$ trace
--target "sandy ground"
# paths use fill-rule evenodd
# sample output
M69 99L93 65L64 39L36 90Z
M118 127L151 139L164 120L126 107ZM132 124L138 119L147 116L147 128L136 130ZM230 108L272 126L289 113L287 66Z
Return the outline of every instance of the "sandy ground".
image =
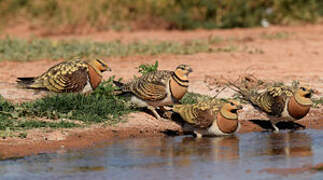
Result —
M296 80L309 84L316 90L318 96L322 96L323 88L323 25L308 25L296 27L277 27L248 29L216 30L209 31L203 30L181 32L179 31L155 31L133 32L103 32L84 35L72 35L52 36L46 37L53 39L86 39L100 41L120 40L126 42L140 40L169 40L184 41L192 39L206 39L212 36L218 36L227 39L236 39L229 43L239 48L234 52L200 53L192 55L174 55L140 56L109 58L104 59L112 68L112 72L105 73L104 79L116 74L116 78L122 77L125 81L131 79L134 74L138 75L136 67L144 63L154 63L157 59L160 65L158 69L167 69L172 70L180 63L190 64L194 71L190 78L191 84L188 91L211 95L216 94L216 84L223 78L234 80L240 75L250 73L261 79L289 82ZM162 122L155 119L150 114L140 113L134 113L127 117L127 122L113 126L97 125L82 129L54 130L30 130L26 139L8 138L0 141L0 158L6 158L17 157L44 152L63 151L70 149L88 147L108 140L114 137L122 138L131 137L156 136L164 135L164 132L172 132L181 133L181 127L173 122ZM44 93L36 93L32 90L16 89L15 84L15 78L22 76L37 76L59 61L42 60L30 62L0 62L0 93L6 98L16 102L26 101L41 97ZM245 106L239 116L242 126L240 133L255 131L264 131L261 127L249 121L251 119L264 119L264 117L249 106ZM310 128L323 129L323 106L312 110L304 119L298 122ZM38 36L37 32L18 28L5 32L9 35L28 39L31 35ZM274 34L283 33L289 36L281 38L266 38L264 34ZM227 97L233 93L226 89L218 97ZM226 41L219 44L219 47L229 45Z

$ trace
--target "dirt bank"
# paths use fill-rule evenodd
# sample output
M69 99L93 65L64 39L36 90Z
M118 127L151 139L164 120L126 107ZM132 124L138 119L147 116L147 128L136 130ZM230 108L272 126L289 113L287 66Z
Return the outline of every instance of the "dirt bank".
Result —
M211 95L216 94L216 80L223 78L232 80L247 72L252 73L260 79L273 80L288 82L295 80L311 84L321 97L323 90L323 32L323 24L303 27L279 27L247 29L221 30L206 31L202 30L183 32L176 31L138 32L127 33L105 32L80 36L54 36L48 37L53 39L80 38L104 41L119 39L123 41L142 40L171 40L184 41L189 39L206 38L213 36L219 36L227 38L239 38L231 43L238 47L237 51L210 53L202 53L191 55L165 55L110 58L105 59L114 71L105 74L104 79L114 74L117 78L121 77L126 80L131 78L137 73L137 69L133 68L143 63L152 63L158 60L160 65L159 69L173 69L179 64L183 63L190 64L194 70L191 77L191 85L188 91ZM11 138L0 140L0 158L6 158L17 157L44 152L63 151L70 149L87 147L107 141L115 137L121 138L132 137L159 136L171 131L181 132L181 127L175 123L158 121L150 115L143 113L135 113L128 116L128 121L114 126L97 125L82 129L52 130L42 129L28 131L27 139ZM43 93L37 94L28 90L17 89L14 84L17 77L22 76L37 76L58 61L43 60L31 62L0 62L0 93L6 98L16 102L26 101L41 97ZM265 117L246 105L240 115L242 127L240 133L264 130L260 126L266 127L266 123L250 122L249 119L261 119ZM298 122L310 128L323 129L323 106L311 110L309 114ZM284 33L289 35L283 37L269 36L264 34ZM233 93L225 90L219 97L227 97ZM30 33L24 33L20 37L29 37ZM12 35L20 35L16 32L7 32Z

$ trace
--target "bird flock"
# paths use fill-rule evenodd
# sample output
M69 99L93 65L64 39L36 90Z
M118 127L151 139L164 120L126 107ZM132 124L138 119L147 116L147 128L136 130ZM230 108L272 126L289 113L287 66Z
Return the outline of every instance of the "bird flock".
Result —
M238 131L240 126L238 118L238 114L242 107L241 102L230 97L223 99L212 98L207 100L201 100L193 104L180 104L179 102L187 92L189 85L189 76L193 71L189 65L182 64L177 66L174 71L164 70L159 70L147 73L126 83L118 81L112 81L119 88L113 93L117 96L124 95L130 96L130 101L137 106L149 109L158 120L172 119L172 115L177 115L183 123L183 128L188 129L197 137L231 135ZM296 85L288 86L280 84L274 84L258 86L251 86L245 81L238 83L228 81L228 87L235 91L239 96L240 100L248 102L257 110L266 114L273 127L275 133L280 129L276 126L278 122L287 121L292 122L301 119L307 115L312 105L311 97L313 93L311 87L304 85ZM110 67L101 59L84 59L76 57L72 59L55 65L39 76L35 77L18 77L17 82L20 87L32 89L44 90L59 93L72 93L76 92L85 93L89 93L95 89L102 81L102 73L106 71L111 71ZM157 109L163 112L162 117L157 111Z

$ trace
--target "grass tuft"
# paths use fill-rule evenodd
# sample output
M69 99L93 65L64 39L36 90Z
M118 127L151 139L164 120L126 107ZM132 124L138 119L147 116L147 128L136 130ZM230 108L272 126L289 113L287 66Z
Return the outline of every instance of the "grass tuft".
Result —
M144 64L140 65L138 68L138 72L142 74L142 75L146 74L150 72L154 72L158 70L158 61L156 61L154 65Z
M6 132L21 130L24 130L36 128L67 128L80 127L80 125L76 124L75 123L61 120L59 122L51 121L47 121L29 120L25 120L9 118L5 118L7 119L2 119L0 122L0 130Z
M52 96L48 96L31 102L23 103L21 106L23 110L23 115L40 117L44 117L50 119L58 119L65 118L75 120L79 120L88 123L95 123L106 122L110 124L114 124L116 123L115 119L120 119L120 117L132 111L129 106L126 102L124 98L112 95L115 87L112 85L112 81L113 77L108 80L109 81L102 82L98 88L94 92L89 95L68 93L64 94L59 94Z
M318 107L318 105L323 105L323 97L320 97L320 99L314 99L313 102L313 107Z
M130 106L130 104L122 97L112 95L115 88L112 84L113 76L109 80L102 82L98 88L91 94L87 95L75 93L63 94L57 94L21 104L13 104L7 101L2 97L0 95L0 137L2 132L4 138L9 135L11 130L22 130L36 128L68 128L79 127L82 126L72 121L65 121L62 119L78 120L86 123L86 124L103 122L112 125L120 122L122 116L133 111ZM51 119L51 121L32 120L36 118L44 118Z
M5 113L7 116L7 112L13 112L15 108L13 104L7 101L1 96L0 97L0 115Z
M19 127L23 128L24 129L41 128L45 127L48 128L67 128L80 127L80 125L76 124L75 123L62 120L61 120L58 122L50 122L44 121L30 120L26 120L28 121L24 121L20 123L19 122Z

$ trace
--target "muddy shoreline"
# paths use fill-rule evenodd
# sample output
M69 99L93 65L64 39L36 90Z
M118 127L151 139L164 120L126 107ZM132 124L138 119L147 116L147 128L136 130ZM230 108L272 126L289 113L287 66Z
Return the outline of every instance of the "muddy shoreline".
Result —
M121 123L116 126L108 126L104 127L97 125L87 128L64 129L51 131L46 133L33 130L31 130L27 138L23 139L16 137L15 138L9 137L10 138L0 140L0 158L5 159L18 158L30 155L33 155L41 153L65 152L66 151L87 148L99 146L112 140L127 138L154 137L161 136L185 135L180 126L173 122L162 122L155 119L149 115L141 113L132 113L126 123ZM255 132L270 131L270 129L265 129L261 128L261 124L258 125L251 121L245 120L240 120L241 128L237 134ZM316 118L312 117L311 119L307 118L296 122L303 125L310 129L323 129L323 119ZM310 114L322 113L322 111L317 109ZM138 116L147 118L139 121L136 119ZM263 126L268 123L264 120ZM154 123L147 124L147 121ZM309 119L311 122L310 127L309 124Z

